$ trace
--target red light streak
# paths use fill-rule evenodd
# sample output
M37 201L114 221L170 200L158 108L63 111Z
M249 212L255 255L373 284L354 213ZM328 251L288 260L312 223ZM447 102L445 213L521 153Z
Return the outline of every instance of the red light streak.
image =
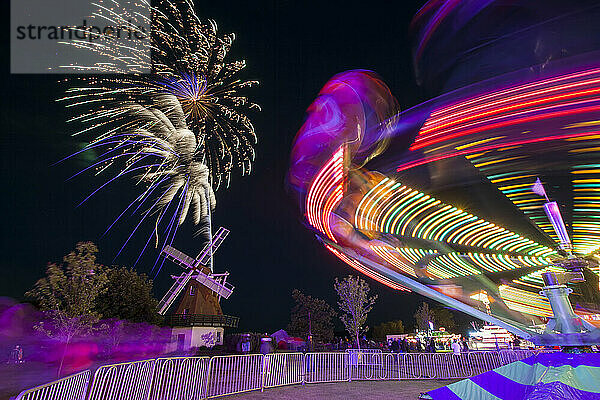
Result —
M431 132L464 122L481 118L486 116L503 113L503 112L535 105L554 102L554 101L567 99L600 93L600 88L594 88L543 98L494 109L478 114L473 114L462 118L452 119L449 122L441 124L440 121L435 121L428 125L427 123L424 125L429 127L420 131L418 135L425 135L430 132ZM541 109L536 109L524 111L523 113L534 112L543 110L548 108L539 108ZM488 103L477 108L488 108L494 104L492 103ZM512 102L513 99L507 99L496 102L497 103ZM559 104L555 106L558 107L566 106L569 104ZM508 117L513 115L502 116L504 117ZM434 136L436 135L428 135L428 137ZM600 82L600 80L596 80L596 82ZM552 89L558 90L556 87ZM527 96L531 96L529 93ZM457 115L453 115L455 118ZM474 109L468 110L473 111Z
M559 111L503 121L466 130L462 130L463 127L457 127L450 130L450 132L458 130L458 132L451 134L447 134L441 137L433 138L441 135L448 132L441 132L434 135L427 136L435 139L428 139L417 140L409 150L414 150L447 140L480 132L517 124L570 115L596 111L600 110L600 106L597 105L588 107ZM496 119L511 117L515 115L537 112L556 107L552 106L538 109L530 110L498 118ZM561 104L560 107L569 106L585 103L600 101L600 99L593 99L585 101ZM508 146L512 144L506 144L503 146Z
M467 107L475 103L485 101L491 98L508 94L545 85L563 81L570 79L573 79L595 74L600 73L600 69L593 69L570 74L564 75L523 85L516 86L487 94L488 95L478 96L466 101L462 101L453 105L432 112L431 118L437 117L439 115L453 113L454 110Z
M395 171L399 172L432 162L438 161L443 159L475 153L483 151L495 150L495 149L507 146L520 145L539 142L558 140L580 137L587 136L598 132L582 132L584 133L579 133L559 135L524 140L505 143L501 143L482 147L472 148L452 153L445 154L427 159L422 159L400 165Z

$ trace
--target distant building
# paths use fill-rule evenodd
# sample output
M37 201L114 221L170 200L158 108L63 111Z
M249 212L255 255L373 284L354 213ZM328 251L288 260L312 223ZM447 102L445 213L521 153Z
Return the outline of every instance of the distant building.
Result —
M495 325L484 325L483 328L478 331L470 333L473 348L477 350L486 350L505 349L510 348L513 339L513 335L505 329Z

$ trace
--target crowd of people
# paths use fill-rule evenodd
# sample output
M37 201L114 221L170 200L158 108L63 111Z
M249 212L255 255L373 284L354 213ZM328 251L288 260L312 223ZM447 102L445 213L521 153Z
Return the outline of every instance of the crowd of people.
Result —
M367 349L378 349L384 352L399 353L417 353L419 352L432 353L440 351L466 352L470 350L469 343L466 338L456 339L444 342L436 342L432 337L425 340L409 338L405 337L401 338L391 338L386 341L380 341L370 340L363 336L360 339L360 348ZM325 345L316 346L315 351L344 351L348 349L356 348L356 344L352 341L346 338L339 338L334 343Z
M468 341L463 337L460 341L454 338L450 344L437 343L433 338L429 338L425 343L419 337L414 340L408 340L405 338L399 339L393 338L389 339L384 349L381 350L397 353L421 352L434 353L440 350L451 350L455 353L466 352L470 351Z

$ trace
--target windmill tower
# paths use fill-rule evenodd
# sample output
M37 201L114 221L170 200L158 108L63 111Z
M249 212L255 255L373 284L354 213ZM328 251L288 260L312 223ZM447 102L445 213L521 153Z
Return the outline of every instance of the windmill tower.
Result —
M185 270L179 276L171 276L175 281L159 303L159 314L165 315L178 297L182 296L174 314L167 317L167 322L173 326L173 334L174 350L184 351L194 347L206 346L211 347L216 344L221 344L225 327L237 327L238 318L223 315L220 305L220 298L229 298L235 287L227 282L228 272L216 274L212 271L212 257L229 233L227 229L221 227L208 243L204 247L197 257L193 258L168 245L162 249L161 255Z

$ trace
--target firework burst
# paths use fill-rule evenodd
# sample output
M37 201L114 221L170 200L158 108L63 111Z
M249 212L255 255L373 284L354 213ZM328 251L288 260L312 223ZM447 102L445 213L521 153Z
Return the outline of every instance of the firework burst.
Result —
M246 114L250 109L261 109L242 94L246 88L256 85L257 81L238 79L237 75L246 65L244 61L225 62L226 57L235 39L235 34L218 35L215 21L202 22L197 16L190 0L159 0L151 7L147 0L137 0L137 6L151 8L151 18L144 18L142 13L122 13L116 0L104 0L97 3L99 11L95 16L119 25L132 27L140 35L148 34L140 27L144 24L152 26L150 40L135 48L115 41L102 43L74 40L66 44L102 55L104 62L88 66L68 65L68 69L91 71L97 74L66 80L69 87L61 101L80 113L69 120L85 125L77 134L92 138L85 149L101 150L102 154L93 166L98 173L117 170L117 174L101 187L126 174L136 174L139 182L146 183L145 191L130 205L152 201L142 219L150 213L157 216L157 226L171 203L177 203L176 212L167 230L173 236L177 226L184 222L192 209L193 221L197 225L215 204L214 193L223 183L228 186L233 172L237 170L243 175L250 173L255 154L254 149L257 140L254 127ZM141 24L130 24L137 19Z

